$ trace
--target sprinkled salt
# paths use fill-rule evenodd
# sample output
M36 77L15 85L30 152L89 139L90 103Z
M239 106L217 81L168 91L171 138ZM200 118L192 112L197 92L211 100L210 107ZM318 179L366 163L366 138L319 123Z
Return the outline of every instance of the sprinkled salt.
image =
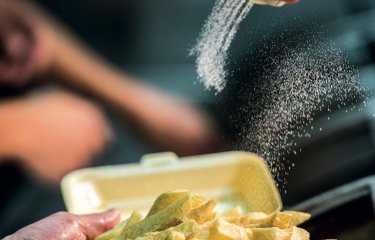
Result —
M245 121L237 122L241 129L239 136L237 148L257 153L265 159L276 180L280 183L279 188L285 188L286 180L290 166L294 167L294 163L290 163L284 156L292 153L296 155L294 138L311 137L310 133L305 130L313 121L315 114L326 110L331 113L333 107L346 108L346 104L358 98L366 99L364 103L366 107L367 94L360 82L357 69L352 66L338 48L334 47L333 44L311 37L309 40L299 44L297 40L293 48L276 43L268 46L268 56L272 56L271 66L264 66L266 74L258 81L263 83L249 91L248 104L242 110L246 113ZM195 47L191 50L190 54L196 56L196 66L199 79L207 89L213 88L217 93L223 90L229 77L226 71L226 66L228 59L228 50L241 22L252 8L252 3L248 0L217 0L211 13L204 25ZM286 54L282 56L273 56L271 48L286 48ZM352 106L351 111L359 110ZM314 126L310 126L311 130L314 130Z
M196 56L196 66L199 80L202 82L207 89L213 88L219 93L225 86L227 77L226 62L228 55L228 49L239 27L240 22L244 19L254 4L248 0L217 0L210 15L204 25L196 46L190 51L190 55Z
M285 175L287 175L289 162L283 160L283 156L296 153L294 149L296 138L311 137L305 129L308 125L311 130L315 129L312 124L315 114L327 109L330 113L332 106L345 106L359 98L367 99L367 94L364 88L360 83L358 72L356 68L349 64L347 60L340 50L331 43L323 42L317 39L310 39L309 43L302 43L287 50L285 55L279 56L272 56L271 65L265 70L265 74L261 80L262 84L252 92L249 92L249 101L246 113L246 121L237 122L241 127L241 135L246 137L239 140L238 149L252 151L265 158L275 178L281 182L281 188L285 187L286 182ZM359 110L354 106L352 110ZM324 131L320 126L319 130Z

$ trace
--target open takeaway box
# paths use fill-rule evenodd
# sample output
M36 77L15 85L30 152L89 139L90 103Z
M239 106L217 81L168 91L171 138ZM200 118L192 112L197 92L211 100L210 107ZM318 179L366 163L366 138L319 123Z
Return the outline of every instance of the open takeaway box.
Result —
M61 184L64 200L68 211L73 213L82 214L100 212L112 208L119 208L122 213L122 218L127 218L132 211L136 210L146 214L156 197L164 192L175 189L184 189L205 195L208 199L217 197L218 203L216 210L221 212L234 207L240 207L244 213L255 211L271 214L281 210L282 205L279 193L264 160L254 154L245 152L229 152L189 157L178 158L174 153L164 153L150 154L143 156L139 163L88 168L75 171L67 175L63 180Z

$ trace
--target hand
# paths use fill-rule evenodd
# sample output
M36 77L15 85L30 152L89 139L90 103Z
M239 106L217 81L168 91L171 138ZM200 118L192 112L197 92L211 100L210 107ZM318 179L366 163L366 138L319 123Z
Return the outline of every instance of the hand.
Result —
M15 86L22 86L32 79L46 71L51 61L51 52L53 39L48 30L48 26L40 19L35 10L24 1L4 0L0 2L0 83Z
M7 138L11 142L9 151L7 155L20 160L22 166L38 178L51 182L57 183L63 176L71 171L81 167L87 166L94 156L101 151L109 140L110 135L104 119L99 110L93 105L76 96L60 91L53 91L36 94L19 99L14 100L5 114L12 114L15 118L5 126L9 130L11 137Z
M19 230L13 234L6 237L4 240L13 240L32 239L45 240L49 239L58 240L89 240L94 239L102 233L111 229L120 221L120 214L118 210L110 210L103 213L87 215L77 215L65 212L56 213L39 221L34 223Z
M295 4L299 2L299 0L251 0L256 4L267 5L278 6L282 6L286 4Z

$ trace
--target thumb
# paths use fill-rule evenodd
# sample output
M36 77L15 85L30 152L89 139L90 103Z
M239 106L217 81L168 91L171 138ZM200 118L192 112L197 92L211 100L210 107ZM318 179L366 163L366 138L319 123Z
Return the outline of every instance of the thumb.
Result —
M79 220L79 224L83 233L86 235L87 239L94 239L101 234L111 229L117 224L119 223L120 219L120 211L117 209L112 209L103 213L93 214L84 215L78 216Z

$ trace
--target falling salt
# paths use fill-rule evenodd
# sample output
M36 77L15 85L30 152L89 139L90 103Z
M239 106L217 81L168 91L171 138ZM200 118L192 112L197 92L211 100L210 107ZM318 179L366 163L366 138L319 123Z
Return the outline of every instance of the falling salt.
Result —
M194 48L190 51L190 55L196 56L196 65L198 77L207 89L214 88L218 93L225 87L228 74L226 70L226 63L228 56L228 50L232 41L233 40L241 22L247 15L254 4L248 0L217 0L210 15L204 25L202 31Z
M271 44L264 53L268 58L272 57L270 66L262 66L266 75L259 77L260 86L254 87L248 94L248 105L241 109L245 114L240 122L233 122L239 126L241 130L237 140L237 148L257 153L265 159L273 175L278 181L278 187L285 190L286 179L290 166L295 167L294 163L289 163L285 156L298 153L294 150L296 138L311 137L310 133L302 130L313 122L316 113L326 110L330 111L334 106L340 109L359 98L367 100L367 94L359 80L358 70L351 65L341 51L332 44L313 37L307 41L298 45L298 40L293 42L294 47L279 42ZM226 66L228 59L228 50L241 22L252 8L253 4L248 0L217 0L210 15L204 25L195 47L189 52L196 57L196 65L198 77L206 89L214 89L218 93L224 89L227 83L229 76L226 70ZM272 54L273 48L284 49L286 54L281 56ZM313 125L310 130L314 130Z
M288 175L288 162L283 160L284 156L297 153L294 149L296 138L311 137L310 133L303 129L307 127L314 131L312 123L316 114L326 110L330 112L333 106L346 107L358 99L368 99L367 93L361 84L357 69L349 64L344 54L331 43L317 38L291 47L280 45L274 46L286 48L285 55L275 55L265 53L267 57L272 57L270 66L262 66L265 74L259 78L260 85L249 93L247 106L241 121L236 123L240 127L241 131L238 141L237 148L257 153L265 159L273 175L280 184L282 190L286 184L285 176ZM318 131L324 131L321 126Z

